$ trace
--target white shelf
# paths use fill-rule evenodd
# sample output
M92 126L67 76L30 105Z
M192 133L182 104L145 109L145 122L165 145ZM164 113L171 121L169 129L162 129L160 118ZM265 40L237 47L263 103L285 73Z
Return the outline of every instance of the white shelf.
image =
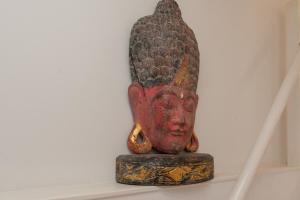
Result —
M172 190L180 188L196 188L201 190L201 188L205 189L208 186L214 187L214 184L225 184L232 183L237 177L237 175L225 175L219 174L212 181L201 184L183 186L161 187L137 186L133 186L118 184L113 182L111 183L104 183L92 185L61 186L53 187L36 188L23 190L13 191L9 191L0 193L0 199L3 200L91 200L100 199L115 198L123 196L128 196L145 193ZM273 168L271 169L265 169L260 171L259 173L265 175L269 174L273 174L284 173L294 171L300 171L300 168Z

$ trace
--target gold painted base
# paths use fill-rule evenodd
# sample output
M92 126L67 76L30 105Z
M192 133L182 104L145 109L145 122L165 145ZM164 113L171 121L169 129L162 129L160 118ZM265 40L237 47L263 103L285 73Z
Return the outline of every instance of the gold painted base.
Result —
M188 153L184 154L177 155L159 154L135 155L122 155L117 157L116 162L116 181L123 184L136 185L165 186L180 185L194 184L207 181L213 179L214 175L214 166L213 157L207 154L193 153Z

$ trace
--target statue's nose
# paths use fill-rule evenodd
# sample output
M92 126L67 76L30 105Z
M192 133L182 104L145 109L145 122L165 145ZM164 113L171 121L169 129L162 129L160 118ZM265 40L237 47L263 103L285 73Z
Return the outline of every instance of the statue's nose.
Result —
M175 123L181 126L184 126L185 122L185 118L183 114L178 114L180 115L175 118Z
M186 121L183 110L181 109L177 109L175 113L173 114L172 119L172 121L171 119L173 126L174 124L177 128L181 128L185 126Z

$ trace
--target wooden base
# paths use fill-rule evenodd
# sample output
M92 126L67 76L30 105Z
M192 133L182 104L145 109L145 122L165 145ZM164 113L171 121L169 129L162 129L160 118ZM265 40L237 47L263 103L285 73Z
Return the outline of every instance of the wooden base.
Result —
M214 175L214 166L213 157L207 154L191 153L184 154L177 155L161 154L133 155L122 155L117 157L116 162L116 181L119 183L133 185L165 186L180 185L194 184L206 181L213 179Z

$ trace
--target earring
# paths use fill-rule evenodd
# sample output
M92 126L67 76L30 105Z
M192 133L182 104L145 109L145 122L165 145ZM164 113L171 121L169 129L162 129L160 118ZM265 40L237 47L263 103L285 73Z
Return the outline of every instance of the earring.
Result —
M193 132L190 142L188 144L185 149L187 152L195 152L197 151L199 146L199 142L197 137L195 133L196 132Z
M132 130L129 135L127 143L128 144L128 148L134 153L139 154L144 154L149 153L152 149L152 145L148 137L142 132L142 128L140 124L138 123L137 123ZM140 142L138 142L139 139L143 140Z

